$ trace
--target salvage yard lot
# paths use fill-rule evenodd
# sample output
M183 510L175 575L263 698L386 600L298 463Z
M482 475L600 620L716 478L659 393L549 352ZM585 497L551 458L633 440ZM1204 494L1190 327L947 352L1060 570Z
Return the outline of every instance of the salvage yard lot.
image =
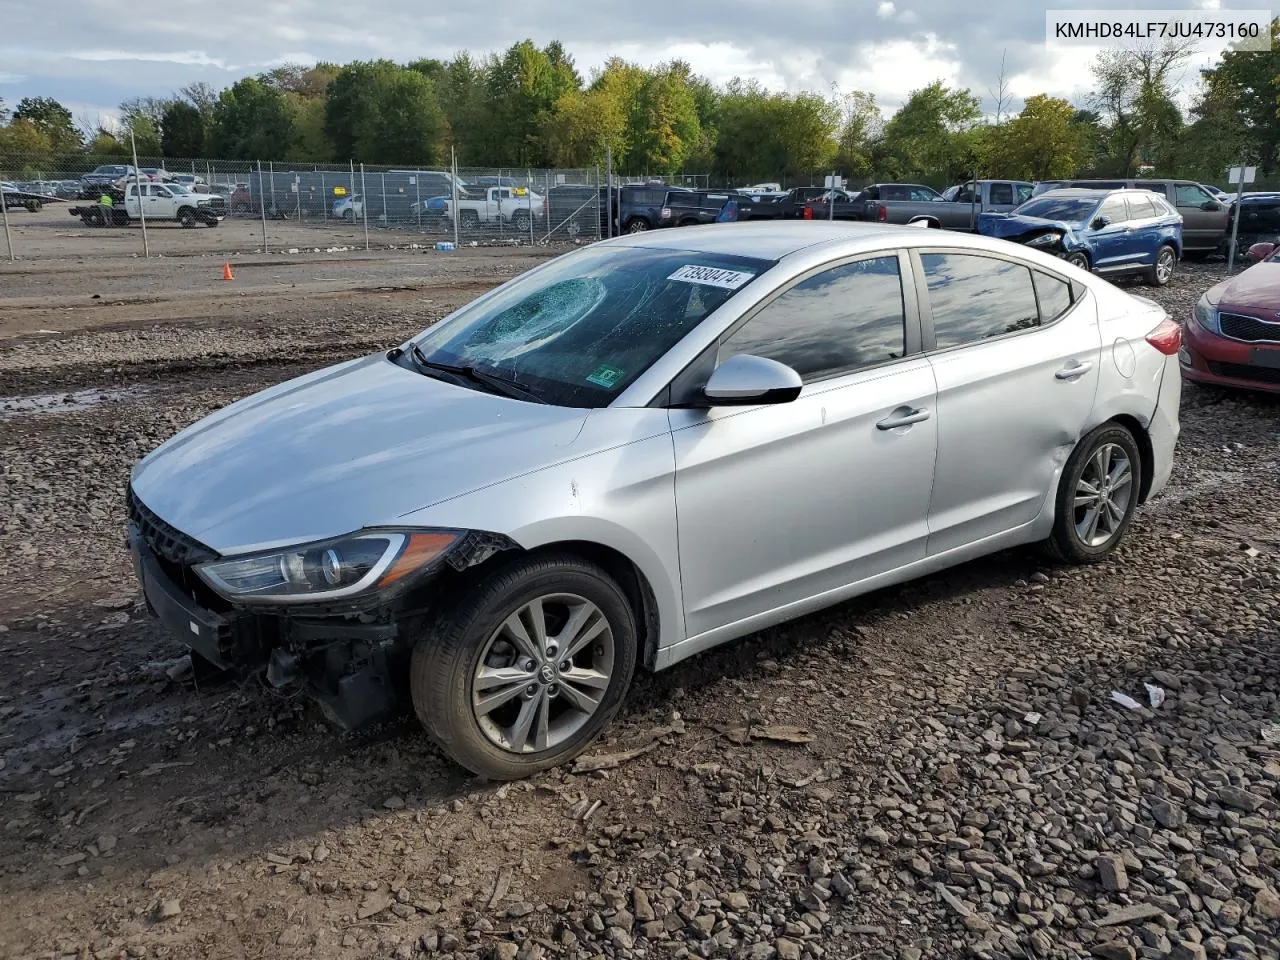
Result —
M502 788L472 781L429 746L411 719L351 736L332 731L309 701L281 698L260 684L199 686L181 671L181 651L140 608L122 537L127 467L174 431L245 394L322 365L394 344L491 286L557 252L539 249L254 255L246 224L179 233L162 261L109 252L141 239L15 218L27 241L62 259L0 266L0 838L1 955L122 957L694 956L812 958L1280 956L1280 745L1265 738L1280 729L1280 401L1185 388L1179 457L1168 492L1142 511L1115 559L1094 568L1053 568L1028 550L1001 554L774 629L639 681L608 737L587 758L642 747L636 758L593 773L560 770ZM1225 267L1188 265L1155 297L1179 320ZM1114 689L1147 703L1146 682L1166 692L1160 708L1130 711L1108 701ZM283 247L331 247L337 238L304 243L275 223ZM226 229L245 233L240 257L227 252ZM221 281L222 261L232 260L237 279Z

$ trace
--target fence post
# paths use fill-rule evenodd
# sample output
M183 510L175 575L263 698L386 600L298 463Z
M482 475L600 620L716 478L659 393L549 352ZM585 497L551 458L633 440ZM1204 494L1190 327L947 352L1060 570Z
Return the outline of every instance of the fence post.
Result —
M257 163L257 170L259 178L259 203L261 211L261 218L263 234L263 254L267 254L267 229L266 206L266 194L263 183L261 164L260 159Z
M135 175L135 186L137 193L139 216L141 224L145 258L149 259L149 242L146 225L145 212L145 206L143 202L142 191L136 146L136 140L131 129L130 135ZM125 203L126 217L127 215L127 197ZM114 209L110 214L114 219Z
M321 199L322 215L322 220L327 223L327 209L328 211L327 188L325 182L324 171L320 170Z
M503 213L501 191L503 188L503 172L502 168L498 168L497 177L497 187L498 191L497 198L497 217L499 232L499 240L505 240L505 224L503 218Z
M0 194L0 214L3 218L3 223L7 249L10 262L16 262L16 257L10 232L9 221L7 213L7 201L5 201L2 194Z
M613 177L612 168L611 145L606 145L606 176L607 180L606 197L607 238L611 238L613 234Z
M533 206L534 182L531 171L528 167L526 171L528 184L527 191L529 214L529 236L531 247L534 243L534 217Z
M362 215L364 227L365 243L366 252L370 249L368 228L368 199L364 165L362 161L360 169Z
M421 170L415 168L414 184L415 186L415 205L417 224L420 233L422 229L422 214L420 188Z
M454 243L456 248L459 243L459 218L457 188L457 168L456 149L451 146L451 205L450 210L453 222Z
M601 232L601 211L600 207L601 177L601 171L598 163L595 169L596 175L595 188L596 186L595 209L596 215L595 220L594 235L596 240L602 239Z
M383 213L382 217L384 228L389 229L390 223L388 213L385 174L385 170L381 174L381 187L383 206Z
M277 203L274 188L274 166L273 161L269 161L269 185L273 217L277 209Z

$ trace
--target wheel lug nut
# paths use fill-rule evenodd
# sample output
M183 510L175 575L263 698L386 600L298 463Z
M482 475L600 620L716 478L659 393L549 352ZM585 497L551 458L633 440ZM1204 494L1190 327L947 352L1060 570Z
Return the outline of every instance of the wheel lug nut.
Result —
M554 697L558 695L559 689L558 685L552 684L547 687L547 693L549 697Z
M549 643L546 647L546 653L549 658L554 658L559 649L556 643Z
M561 672L567 672L571 670L572 666L571 661L566 660L561 663L559 668Z
M526 688L525 695L526 699L531 699L537 695L538 687L536 684L531 684Z
M521 663L521 667L524 672L532 672L535 668L535 662L531 659L526 659Z

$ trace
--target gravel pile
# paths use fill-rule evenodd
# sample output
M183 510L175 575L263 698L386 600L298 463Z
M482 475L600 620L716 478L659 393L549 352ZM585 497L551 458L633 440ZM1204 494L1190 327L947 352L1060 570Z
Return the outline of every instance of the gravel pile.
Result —
M416 323L428 308L399 306L350 320L345 310L298 311L253 333L253 324L86 333L68 362L45 344L5 352L0 365L36 384L130 386L105 400L74 396L64 412L0 416L0 720L0 890L10 908L0 955L19 957L163 957L574 958L720 957L735 960L995 958L1280 958L1280 402L1187 388L1178 461L1168 494L1142 510L1121 552L1098 568L1054 568L1032 551L1011 551L788 624L639 681L611 734L577 766L504 787L467 780L429 747L409 720L357 736L336 735L306 701L278 701L258 687L205 687L136 602L120 537L120 498L129 463L173 431L241 395ZM1156 298L1179 317L1215 276L1215 267L1190 267Z

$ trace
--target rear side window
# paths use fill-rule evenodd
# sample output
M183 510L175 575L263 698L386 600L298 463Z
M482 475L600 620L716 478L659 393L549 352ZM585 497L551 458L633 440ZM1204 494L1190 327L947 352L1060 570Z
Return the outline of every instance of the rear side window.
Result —
M1126 198L1130 219L1137 220L1155 218L1158 214L1154 197L1148 197L1136 194Z
M1038 326L1040 314L1029 268L1009 261L976 255L947 253L943 254L922 254L921 259L925 273L937 349L945 349Z
M1039 308L1040 325L1048 324L1067 311L1072 303L1072 293L1068 282L1039 271L1032 271L1033 282Z
M898 257L888 255L841 265L820 272L787 290L726 339L719 351L720 360L742 353L763 356L791 366L807 381L817 380L903 357L905 346L905 313Z
M1128 213L1124 198L1120 196L1110 196L1104 200L1097 213L1096 217L1106 217L1112 225L1125 222L1128 217Z
M1135 181L1133 185L1137 188L1156 193L1163 197L1168 197L1168 185L1164 183L1153 181Z
M993 204L1011 204L1014 202L1013 195L1013 185L1010 183L993 183L990 187L990 202Z

